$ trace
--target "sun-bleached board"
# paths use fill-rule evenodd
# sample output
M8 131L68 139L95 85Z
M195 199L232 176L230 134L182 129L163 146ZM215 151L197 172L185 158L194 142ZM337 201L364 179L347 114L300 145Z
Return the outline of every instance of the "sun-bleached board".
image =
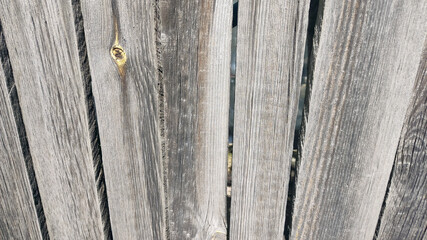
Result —
M7 88L3 69L0 64L0 197L0 239L42 239L42 237L31 190L31 188L19 139L18 130L14 118L12 106Z
M308 17L309 1L292 1L272 0L268 1L246 0L239 2L238 31L237 48L234 137L232 174L231 211L231 220L230 239L282 239L284 233L285 213L292 155L294 132L296 122L298 101L302 72Z
M380 226L377 239L427 239L427 233L426 231L427 227L427 40L424 46L422 58L419 65L411 102L409 106L400 138L398 149L395 159L394 166L391 178L391 183L383 215L381 219Z
M383 201L407 107L409 103L426 32L427 2L415 0L406 1L392 0L345 1L335 0L320 1L320 15L316 27L317 31L314 44L315 54L314 68L311 78L312 89L301 160L298 171L291 239L372 239Z
M80 72L78 52L72 10L70 1L52 1L0 0L0 16L12 66L30 150L38 183L50 239L99 239L103 237L101 219L95 183L92 155L89 138L87 114L83 84Z
M88 55L101 144L112 232L114 239L165 239L164 210L160 139L159 106L159 87L157 68L155 19L155 2L147 0L135 1L116 1L104 0L100 1L82 0L81 4Z
M228 0L181 1L167 0L161 0L159 5L161 40L161 53L163 72L163 80L166 162L167 210L167 224L170 239L226 239L226 189L228 122L231 45L232 11L232 1Z

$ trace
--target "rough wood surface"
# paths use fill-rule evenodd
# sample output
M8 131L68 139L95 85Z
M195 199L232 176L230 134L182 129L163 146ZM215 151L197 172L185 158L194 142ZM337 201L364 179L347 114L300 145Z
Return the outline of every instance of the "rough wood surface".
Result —
M2 66L0 64L0 197L0 239L42 239L40 228L32 195L30 183L26 169L24 156L23 156L20 144L17 126L16 126L11 103Z
M165 130L167 166L167 176L166 181L167 187L168 227L171 239L226 239L226 189L228 121L230 74L229 69L231 54L232 1L226 0L160 1L159 9L161 20L161 53L163 69L164 98L165 108Z
M0 15L12 65L16 85L27 135L46 218L49 234L52 239L99 239L103 237L101 220L95 184L93 164L89 138L85 99L79 64L71 1L52 1L0 0Z
M232 200L230 239L283 239L288 184L290 173L294 132L302 71L308 15L309 1L286 1L276 0L264 1L248 0L239 2L236 88L232 185L231 202Z
M426 14L427 2L414 0L406 1L390 0L349 1L327 0L320 3L321 15L318 24L321 31L315 46L316 52L311 97L301 162L298 173L291 239L372 239L376 226L397 147L400 133L410 99L416 72L426 33Z
M153 1L144 0L138 1L126 1L106 0L100 1L82 0L81 2L92 81L103 159L113 239L165 239L165 234L162 174L160 141L159 104L159 83L157 77L157 66L155 20L155 6Z
M395 239L427 239L427 130L427 40L424 46L423 54L419 65L411 102L408 108L395 159L390 188L388 194L384 212L380 223L380 227L377 239L382 239L386 240Z

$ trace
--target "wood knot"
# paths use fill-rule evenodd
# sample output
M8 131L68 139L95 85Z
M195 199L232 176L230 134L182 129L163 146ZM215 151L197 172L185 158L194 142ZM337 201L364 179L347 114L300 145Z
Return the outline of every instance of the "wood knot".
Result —
M113 59L118 65L120 64L124 64L126 61L126 54L123 48L119 45L113 45L113 47L111 49L111 55Z
M122 78L124 78L125 72L125 67L126 61L127 59L126 54L122 46L118 45L119 44L114 44L110 50L111 56L118 67L119 72Z
M112 49L113 59L115 56L115 58L120 60L124 58L124 54L125 54L122 48L115 46L117 47L113 47Z

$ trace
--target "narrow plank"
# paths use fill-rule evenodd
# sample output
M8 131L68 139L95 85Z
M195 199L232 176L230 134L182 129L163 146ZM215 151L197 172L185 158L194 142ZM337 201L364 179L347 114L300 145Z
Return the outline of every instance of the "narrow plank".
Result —
M226 187L229 96L230 80L231 39L232 17L232 1L228 0L181 1L165 0L160 2L159 8L161 23L161 38L162 44L161 55L162 59L165 109L165 126L167 169L166 181L167 187L168 230L170 239L226 239Z
M390 187L377 239L427 239L427 202L426 198L427 194L427 108L427 40L424 45L423 54L419 65L411 100L407 113L400 138L398 149L396 154Z
M6 80L2 66L0 64L0 177L1 181L0 188L0 222L0 239L42 239L41 232L32 195L30 183L26 169L25 162L21 149L18 132L15 122L11 103L6 85Z
M96 105L100 139L102 151L113 239L165 239L163 187L160 140L159 105L159 91L157 67L155 20L155 6L152 1L145 0L139 1L112 1L108 0L98 1L82 0L81 2L93 88L93 92Z
M397 147L400 133L409 102L417 68L426 34L426 17L427 3L414 0L407 1L387 0L349 1L328 0L320 2L320 14L316 29L322 31L316 33L314 70L312 72L312 89L301 162L299 168L291 239L372 239L378 218Z
M4 28L4 32L14 73L14 76L33 161L50 237L54 239L99 239L103 237L100 213L95 185L94 172L89 138L85 99L80 73L76 39L72 15L71 1L30 1L20 0L14 1L0 0L0 17Z
M302 72L308 14L309 1L284 1L276 0L264 1L248 0L239 2L236 88L232 185L231 202L231 220L230 239L283 239L288 185L290 174L294 132L296 122L298 101Z

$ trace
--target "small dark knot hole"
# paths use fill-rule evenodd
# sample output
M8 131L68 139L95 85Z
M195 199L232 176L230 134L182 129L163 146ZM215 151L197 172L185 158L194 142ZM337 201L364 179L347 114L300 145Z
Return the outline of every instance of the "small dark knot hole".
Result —
M113 55L118 59L122 59L124 58L123 53L123 49L116 47L114 47L112 53L113 51Z

